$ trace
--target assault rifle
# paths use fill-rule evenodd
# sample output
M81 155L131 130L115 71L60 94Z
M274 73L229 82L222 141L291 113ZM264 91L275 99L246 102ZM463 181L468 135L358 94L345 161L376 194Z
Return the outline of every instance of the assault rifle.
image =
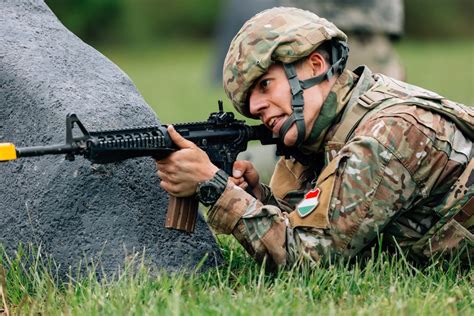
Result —
M62 144L17 148L12 143L0 143L0 162L26 157L64 154L67 160L72 161L79 155L96 164L110 163L138 157L148 156L158 159L162 159L178 149L171 140L165 125L137 128L132 128L92 132L87 130L75 114L67 114L66 119L66 142ZM187 139L193 142L207 153L212 162L227 173L232 175L232 167L239 153L246 150L248 141L258 140L264 145L278 143L277 138L263 125L252 126L246 125L244 121L235 119L233 112L224 112L222 103L219 99L219 111L211 113L207 121L177 124L173 124L177 132ZM182 198L170 196L169 201L165 227L181 230L193 233L197 215L198 203L196 197ZM74 134L76 125L81 132Z

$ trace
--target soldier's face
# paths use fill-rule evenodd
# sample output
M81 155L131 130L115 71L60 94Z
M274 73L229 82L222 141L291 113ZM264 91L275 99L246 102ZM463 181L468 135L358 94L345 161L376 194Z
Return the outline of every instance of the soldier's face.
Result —
M256 116L277 136L283 124L292 113L291 101L292 99L289 82L282 66L274 63L269 69L266 74L259 78L251 90L249 100L249 109L252 115ZM304 90L304 118L306 130L305 140L308 137L318 114L323 101L322 94L317 85L308 89ZM284 139L285 145L290 146L295 145L297 138L297 131L296 124L292 124ZM303 80L313 76L311 70L303 64L297 68L298 79Z

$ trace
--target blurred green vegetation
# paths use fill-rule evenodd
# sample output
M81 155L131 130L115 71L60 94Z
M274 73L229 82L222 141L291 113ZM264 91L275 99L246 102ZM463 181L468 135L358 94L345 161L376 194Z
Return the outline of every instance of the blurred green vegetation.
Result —
M405 32L408 37L440 39L465 38L474 39L474 0L405 0Z
M121 2L123 0L70 0L45 0L46 3L66 27L82 39L90 43L96 40L101 40L108 37L114 28L116 23L119 24L119 17L123 9Z
M66 27L85 41L92 44L102 43L111 44L145 44L149 41L164 40L171 38L202 38L212 36L222 0L201 0L197 1L183 0L175 0L171 1L165 0L45 0L46 4L50 7Z
M223 99L225 110L234 110L224 93L223 88L212 84L210 67L212 62L210 57L213 47L209 41L202 41L186 42L176 41L163 43L159 45L145 48L106 46L98 49L129 75L147 102L155 111L163 123L185 122L206 120L209 112L217 110L217 99Z
M222 5L226 0L201 0L197 1L183 0L45 0L48 5L68 28L86 42L93 44L101 43L130 44L137 45L152 41L162 41L171 38L207 38L212 37ZM474 38L474 0L405 0L405 35L411 38Z
M217 108L217 99L223 99L226 110L233 110L221 87L212 85L211 76L215 53L213 42L214 29L224 0L203 0L197 1L181 0L46 0L46 2L65 25L74 33L104 53L130 76L148 103L154 108L161 120L165 123L206 119L209 112ZM406 34L396 47L406 68L408 82L428 88L456 101L474 105L474 0L405 0L406 24Z
M132 47L115 47L105 46L98 49L127 73L131 78L149 105L153 107L161 120L165 123L205 120L209 112L217 109L217 99L224 99L224 109L229 110L233 109L222 88L211 84L211 73L213 46L211 41L203 41L185 42L177 41L143 49ZM433 90L455 101L472 105L474 104L474 55L474 41L459 40L446 42L438 40L423 42L409 40L400 42L396 47L406 68L408 82Z
M400 42L396 47L406 71L406 81L413 84L426 88L455 101L473 106L474 104L474 39L455 40L445 41L437 39L438 40L427 40L423 41L407 40Z

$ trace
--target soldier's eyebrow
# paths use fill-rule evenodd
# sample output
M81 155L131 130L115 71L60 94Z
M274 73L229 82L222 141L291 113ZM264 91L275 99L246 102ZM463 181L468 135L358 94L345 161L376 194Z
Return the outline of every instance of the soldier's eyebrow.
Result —
M255 82L251 89L258 88L256 89L261 89L262 85L261 83L267 80L269 81L273 80L273 77L268 75L269 74L266 74L262 76L257 80Z
M259 85L261 81L268 79L266 77L266 75L262 75L256 82L255 85Z
M254 89L256 87L266 74L264 74L262 75L255 80L251 86L250 89Z
M275 76L267 72L267 73L264 74L258 78L255 82L255 84L257 84L264 80L273 79L274 79Z
M262 80L270 80L274 79L275 76L273 75L267 71L267 72L263 74L255 80L251 86L250 85L249 91L253 90L256 86L257 87Z

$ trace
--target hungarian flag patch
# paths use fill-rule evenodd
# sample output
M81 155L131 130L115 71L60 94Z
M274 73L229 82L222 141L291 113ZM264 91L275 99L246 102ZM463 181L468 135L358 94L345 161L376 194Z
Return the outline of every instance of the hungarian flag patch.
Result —
M298 204L296 208L298 213L302 218L305 217L311 213L319 204L319 196L321 192L320 188L315 188L315 189L308 192L305 196L303 200Z

